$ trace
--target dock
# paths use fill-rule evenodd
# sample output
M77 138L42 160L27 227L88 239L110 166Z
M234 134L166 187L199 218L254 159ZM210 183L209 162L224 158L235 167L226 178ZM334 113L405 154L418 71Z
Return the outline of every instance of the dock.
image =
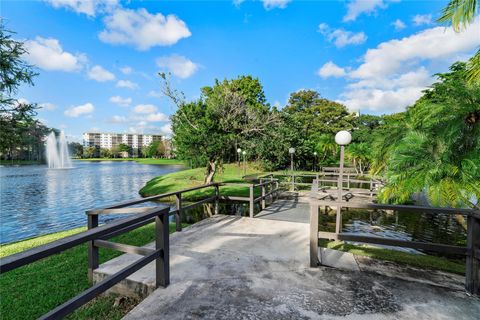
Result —
M464 277L437 271L398 266L392 263L373 261L367 258L359 258L347 253L323 252L324 266L311 268L309 264L309 238L308 203L298 199L277 200L253 218L236 216L215 215L170 236L170 272L171 282L168 287L155 289L155 264L151 263L110 289L119 294L148 296L124 318L128 320L171 319L367 319L476 319L480 311L480 300L465 295L463 285ZM99 281L123 268L141 257L134 254L125 254L98 267L94 273L94 280Z

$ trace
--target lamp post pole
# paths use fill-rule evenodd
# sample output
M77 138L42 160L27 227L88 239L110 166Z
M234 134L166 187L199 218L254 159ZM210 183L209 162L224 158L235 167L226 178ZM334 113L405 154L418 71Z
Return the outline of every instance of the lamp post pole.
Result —
M237 157L238 167L240 167L241 156L241 152L242 152L241 148L238 148L237 151Z
M336 234L340 233L342 229L341 206L342 199L343 179L344 155L344 151L345 145L349 144L352 138L350 133L347 131L340 131L336 134L335 139L336 143L340 146L340 164L338 182L337 212L336 217Z
M313 171L315 172L316 170L317 157L317 153L315 150L314 155Z

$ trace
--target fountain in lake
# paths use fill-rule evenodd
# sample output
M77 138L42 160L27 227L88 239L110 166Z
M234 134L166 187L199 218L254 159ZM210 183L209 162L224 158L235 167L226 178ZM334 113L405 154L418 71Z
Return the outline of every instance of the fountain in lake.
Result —
M68 147L65 135L63 131L59 135L58 141L53 131L48 136L46 142L46 154L48 166L49 168L58 169L71 168L72 166L71 160L69 156Z

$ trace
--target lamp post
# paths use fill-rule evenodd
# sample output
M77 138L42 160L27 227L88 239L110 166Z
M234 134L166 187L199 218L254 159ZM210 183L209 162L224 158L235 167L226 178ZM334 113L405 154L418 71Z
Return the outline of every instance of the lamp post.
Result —
M293 156L295 152L295 148L289 148L289 152L291 156L291 168L292 174L294 170L293 157Z
M314 173L316 170L317 156L317 152L316 151L312 154L314 154L314 158L313 169Z
M237 151L238 167L240 167L241 153L242 152L241 148L238 148Z
M338 132L335 136L335 141L340 147L340 164L338 182L337 216L336 217L336 233L340 233L342 228L341 223L342 225L341 212L341 207L340 203L342 200L343 178L344 156L344 151L345 145L348 145L352 139L351 134L347 131L343 130Z
M244 151L246 150L242 151L243 159L244 173L244 177L246 174L246 151Z

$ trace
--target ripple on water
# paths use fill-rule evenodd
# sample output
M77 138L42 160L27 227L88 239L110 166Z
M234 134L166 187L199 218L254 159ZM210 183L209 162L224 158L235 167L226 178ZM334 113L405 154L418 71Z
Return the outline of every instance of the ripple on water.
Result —
M0 202L1 206L0 221L0 243L8 243L32 237L86 225L86 218L85 211L92 208L105 206L109 204L139 197L138 191L148 181L156 176L180 170L182 166L154 165L144 165L133 162L110 161L106 162L88 162L74 161L73 168L65 170L49 169L45 166L30 165L26 166L4 166L0 168Z

